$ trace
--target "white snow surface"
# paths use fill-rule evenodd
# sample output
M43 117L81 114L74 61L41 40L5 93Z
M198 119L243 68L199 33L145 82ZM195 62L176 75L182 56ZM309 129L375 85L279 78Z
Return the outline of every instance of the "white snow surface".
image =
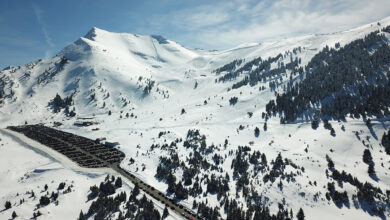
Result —
M58 205L52 203L39 209L42 215L38 219L77 219L81 210L86 214L93 200L88 201L89 187L102 183L107 175L120 176L114 171L107 168L89 169L80 167L75 163L61 154L28 138L21 134L9 130L1 129L0 132L0 175L7 178L0 178L0 201L3 205L7 201L12 202L12 208L7 210L0 210L0 219L9 219L14 210L17 214L19 219L32 219L33 212L37 211L36 206L39 202L39 198L49 192L49 197L51 192L59 192L58 201ZM131 182L123 178L124 183L122 187L118 189L116 193L126 191L128 196L134 186ZM65 181L65 189L72 184L72 192L64 193L64 190L58 190L58 184ZM147 195L148 199L152 199L156 207L162 216L164 205ZM167 219L173 220L181 218L171 211ZM35 192L35 198L26 192ZM48 190L44 191L44 184L48 184ZM19 204L23 198L25 202Z
M227 90L235 82L215 83L217 75L212 71L236 59L243 59L247 62L256 57L266 58L301 47L302 51L296 55L304 65L325 46L333 47L338 42L343 45L390 24L390 17L380 21L380 27L376 22L347 31L321 35L310 35L278 41L241 45L233 49L221 51L208 51L188 49L172 41L156 36L146 36L122 33L113 33L93 27L88 33L61 51L57 56L1 71L0 75L10 82L6 88L13 96L0 105L0 128L12 125L43 123L51 127L55 121L63 123L59 129L94 139L104 137L109 141L120 143L119 149L127 155L120 166L161 191L167 190L167 185L154 177L160 156L168 153L158 148L151 152L150 147L153 143L169 143L177 138L185 139L188 129L199 129L207 138L207 144L222 146L225 139L230 140L227 148L220 147L218 153L224 155L240 146L248 145L253 140L252 149L266 154L269 161L274 159L280 151L282 156L305 168L303 176L297 176L297 183L284 183L283 192L274 184L263 184L261 176L254 180L254 189L270 198L271 211L276 213L278 204L285 198L286 205L296 213L301 206L308 219L377 219L355 206L339 208L332 202L325 199L326 185L329 181L324 174L327 168L326 153L332 158L338 171L345 170L357 177L362 182L369 182L383 190L390 189L390 160L379 143L383 132L389 128L390 122L373 120L373 132L369 131L362 120L347 118L346 122L330 121L337 134L334 138L321 126L314 132L309 122L281 125L278 118L271 118L268 122L268 131L261 129L258 139L252 134L255 127L263 128L264 122L260 114L265 111L265 104L275 96L269 89L259 91L260 86L268 87L268 83L260 83L254 87L246 86L233 90ZM90 186L100 183L108 170L80 170L65 159L59 160L47 156L2 133L0 137L0 205L9 200L16 204L21 197L27 198L24 192L34 190L38 195L46 182L52 190L62 181L74 184L75 192L59 196L60 206L49 205L45 210L44 219L75 219L81 210L88 209L87 194ZM54 114L48 104L58 92L63 97L73 95L76 117L69 118L62 112ZM355 135L356 130L369 147L376 163L377 182L367 175L367 165L362 162L363 151L367 148ZM15 211L26 219L32 216L33 207L37 202L28 197L25 204L15 206ZM90 127L73 126L78 117L92 117L97 124ZM231 163L232 157L228 156L223 163L223 169L232 177ZM177 152L180 158L188 157L189 151L179 144ZM344 188L335 187L342 191L346 190L350 196L357 191L350 184L344 184ZM54 71L63 56L69 60L61 71ZM219 205L216 196L209 194L207 198L211 206ZM144 93L144 87L151 81L155 82L149 95ZM239 102L234 106L229 105L229 97L238 96ZM181 202L191 209L194 198L190 198ZM10 217L12 213L8 210L0 212L1 219ZM235 195L235 182L230 182L230 195ZM170 133L157 138L160 131L170 131ZM321 197L314 203L313 197L318 191ZM135 158L135 164L129 165L129 158ZM318 186L310 185L309 181L316 181ZM253 112L253 117L249 118L246 112ZM244 130L237 131L240 125L244 125ZM198 197L197 202L207 199ZM186 113L181 115L181 109L185 109ZM127 118L126 113L135 115ZM126 190L133 186L128 183ZM282 79L287 82L287 74ZM340 128L345 125L345 132ZM308 154L303 150L308 147Z

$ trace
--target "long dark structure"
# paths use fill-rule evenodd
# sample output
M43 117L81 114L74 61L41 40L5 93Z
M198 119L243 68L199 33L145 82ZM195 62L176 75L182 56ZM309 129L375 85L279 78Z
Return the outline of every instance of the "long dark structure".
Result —
M132 174L120 167L120 163L125 157L124 153L112 147L97 143L93 140L80 136L41 125L23 125L21 126L8 126L7 129L23 134L27 137L36 141L59 152L74 161L82 167L93 168L106 167L114 170L138 186L146 193L166 205L175 212L187 219L200 219L202 218L191 210L178 203L174 200L165 196L165 194L151 186Z
M89 168L107 167L111 164L120 163L125 156L124 153L114 148L111 148L87 138L70 133L61 131L41 125L25 125L21 126L9 126L8 129L24 134L25 136L53 149L66 156L81 166Z

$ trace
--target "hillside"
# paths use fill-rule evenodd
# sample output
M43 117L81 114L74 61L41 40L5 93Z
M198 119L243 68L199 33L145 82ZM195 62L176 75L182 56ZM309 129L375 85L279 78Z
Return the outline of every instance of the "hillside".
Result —
M382 141L383 132L389 132L390 82L390 17L384 20L346 31L320 35L311 35L277 41L243 45L224 51L192 50L159 36L146 36L122 33L113 33L95 28L51 58L34 61L23 66L6 68L0 72L0 126L41 123L93 139L105 137L108 142L119 142L118 148L127 155L120 166L207 219L243 219L247 216L257 218L275 214L280 219L290 217L295 219L301 207L307 219L329 218L334 219L349 219L390 218L390 170L389 149ZM4 192L0 198L0 203L13 198L14 191ZM88 211L84 203L73 216L78 216L80 210ZM3 142L7 148L11 142L4 138ZM79 188L85 195L89 188ZM10 212L0 212L0 215L10 216ZM82 178L75 174L65 174L77 178ZM95 183L95 179L89 179L87 183ZM16 209L28 209L21 205ZM0 182L4 187L8 182Z

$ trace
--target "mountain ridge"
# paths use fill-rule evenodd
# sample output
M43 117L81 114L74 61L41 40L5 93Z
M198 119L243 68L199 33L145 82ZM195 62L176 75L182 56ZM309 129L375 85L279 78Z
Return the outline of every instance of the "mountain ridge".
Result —
M329 65L342 67L336 61L352 63L348 70L353 74L354 54L363 54L368 61L388 50L381 51L377 39L382 40L381 45L389 45L390 33L383 29L390 24L389 17L383 20L346 31L323 35L309 35L277 41L243 46L221 51L203 51L188 49L166 38L120 33L112 33L94 27L85 35L66 47L55 57L37 61L18 67L12 67L0 72L0 126L43 123L47 126L57 126L61 130L78 134L93 139L105 137L110 142L119 142L119 147L126 155L120 166L144 181L163 191L181 204L200 213L205 218L215 211L222 218L240 219L244 215L253 215L260 210L259 205L269 208L270 213L286 218L285 210L292 209L295 214L301 207L308 219L324 218L341 219L348 217L358 219L388 218L390 214L386 192L390 189L389 160L381 140L383 132L390 128L389 116L379 117L372 115L361 116L347 115L344 120L319 118L316 125L310 117L287 121L281 120L285 113L277 109L269 110L269 102L291 91L295 101L302 97L313 97L321 92L326 95L325 99L333 99L337 91L329 95L323 90L301 94L295 90L311 74L319 77L304 87L321 87L321 82L326 81L332 86L332 79L340 75L340 83L347 78L333 69L322 75L314 69L326 69ZM389 66L372 60L380 66L370 75L388 80ZM309 112L318 107L317 103L302 102ZM361 158L369 151L374 163ZM92 122L91 126L79 126L84 121ZM331 57L344 57L331 63ZM289 109L279 101L282 110Z

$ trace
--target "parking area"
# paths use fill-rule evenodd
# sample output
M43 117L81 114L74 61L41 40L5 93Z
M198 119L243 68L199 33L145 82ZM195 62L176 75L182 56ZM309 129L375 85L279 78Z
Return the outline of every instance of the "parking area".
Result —
M34 140L59 152L83 167L92 168L107 167L111 164L118 163L125 157L125 154L117 149L108 147L102 144L96 143L93 140L70 133L61 131L41 125L25 125L21 126L10 126L6 128L23 134L29 138Z
M91 168L107 167L111 168L140 187L143 191L162 203L176 213L187 219L199 220L203 219L191 210L178 203L173 199L168 197L162 192L149 185L119 166L120 162L125 158L125 154L117 149L97 143L93 140L70 133L58 130L41 125L24 125L20 126L9 126L7 129L23 134L27 137L36 141L64 155L82 167Z

